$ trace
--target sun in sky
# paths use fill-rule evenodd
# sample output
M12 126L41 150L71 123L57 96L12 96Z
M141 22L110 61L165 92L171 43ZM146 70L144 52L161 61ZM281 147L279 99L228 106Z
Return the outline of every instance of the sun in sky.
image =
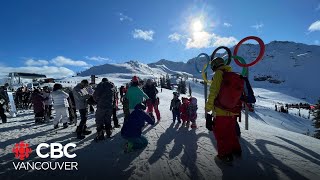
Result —
M193 20L193 21L191 25L193 27L191 27L193 32L199 32L203 30L203 24L200 19L197 19Z
M203 31L203 27L204 28L202 20L200 18L196 18L192 20L191 23L191 31L194 32L199 32Z

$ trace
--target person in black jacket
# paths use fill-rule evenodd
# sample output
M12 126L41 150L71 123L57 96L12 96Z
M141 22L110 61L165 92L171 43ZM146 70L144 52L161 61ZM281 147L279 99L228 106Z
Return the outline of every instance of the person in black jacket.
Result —
M106 131L107 138L111 137L112 131L111 120L113 105L115 88L114 84L106 79L107 78L103 78L102 82L98 84L98 85L93 95L93 97L97 104L97 108L95 116L97 129L97 135L95 138L96 141L105 139L103 129L107 130Z
M179 93L175 92L173 94L173 99L171 101L170 110L172 111L173 117L173 123L175 123L176 118L179 124L180 122L181 124L180 114L180 110L181 102L179 98Z
M151 117L155 117L153 115L153 109L155 110L156 116L158 121L160 121L160 113L158 107L159 103L159 99L157 97L158 91L155 85L152 81L151 79L148 79L144 87L143 88L144 93L150 98L148 99L147 100L147 111Z
M32 94L31 98L35 115L35 123L44 123L45 107L45 102L46 98L43 97L39 89L35 89Z

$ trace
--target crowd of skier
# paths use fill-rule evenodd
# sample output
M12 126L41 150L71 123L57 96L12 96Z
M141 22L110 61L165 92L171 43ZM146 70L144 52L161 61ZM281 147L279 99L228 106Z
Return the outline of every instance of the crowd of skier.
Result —
M153 125L161 120L161 115L159 108L160 100L158 96L157 83L150 79L143 81L136 76L133 76L131 82L118 88L110 81L104 77L101 82L97 84L89 84L88 80L83 80L72 89L65 87L57 83L53 85L52 93L48 87L40 88L35 88L32 92L22 87L17 90L15 98L15 102L18 108L27 109L32 106L35 114L35 123L44 123L53 119L53 129L58 129L60 121L62 124L62 128L68 128L69 125L77 125L76 132L77 139L83 139L92 132L87 127L88 112L95 113L96 131L95 141L100 141L112 137L113 128L120 128L117 116L118 104L122 103L123 107L124 121L121 131L121 136L127 140L125 148L126 153L147 146L148 142L147 138L141 134L146 123ZM242 104L240 99L243 89L239 88L235 89L228 87L222 82L229 76L233 78L229 80L229 84L236 83L237 77L232 74L232 70L229 65L225 65L222 58L216 58L211 64L211 68L215 73L211 85L208 100L205 107L206 115L206 127L213 132L217 142L218 154L215 159L225 162L232 162L234 156L241 156L242 151L239 142L240 129L237 123L237 119L242 108ZM197 99L194 97L183 97L180 101L178 92L173 92L173 97L170 104L170 111L172 111L172 122L182 123L186 127L197 128L196 120L197 118ZM0 91L1 106L5 107L9 100L5 92L7 87L7 83ZM0 108L2 121L5 123L6 119L4 112L5 108ZM227 92L231 98L223 99L221 91ZM52 106L55 111L55 118L52 117ZM80 122L77 123L77 112L80 116ZM92 107L96 105L96 110Z
M158 96L157 83L150 79L143 81L136 76L133 76L131 81L118 89L112 82L105 78L98 84L89 83L87 80L83 80L73 88L64 87L58 83L54 84L53 89L47 86L30 89L24 86L16 89L14 101L18 110L24 110L33 109L36 124L43 123L47 123L53 118L53 129L58 129L61 123L61 128L67 128L71 125L77 125L76 132L77 139L83 139L92 132L86 126L89 112L95 113L95 117L97 134L95 138L96 141L111 137L113 128L120 128L117 113L119 103L123 104L124 123L121 132L122 136L128 140L126 147L126 151L137 149L147 145L147 141L145 137L140 134L146 122L153 124L160 121L161 117L159 107L160 100ZM173 115L173 122L182 123L189 126L190 121L192 128L196 128L197 108L197 101L195 97L186 98L182 98L182 104L178 92L174 92L170 107ZM1 116L3 124L7 122L7 118L5 112L9 106L9 99L6 92L9 85L5 84L0 90L1 98L4 102L1 102ZM77 119L80 114L80 122L77 123ZM51 112L55 109L55 115ZM113 126L110 124L113 119Z

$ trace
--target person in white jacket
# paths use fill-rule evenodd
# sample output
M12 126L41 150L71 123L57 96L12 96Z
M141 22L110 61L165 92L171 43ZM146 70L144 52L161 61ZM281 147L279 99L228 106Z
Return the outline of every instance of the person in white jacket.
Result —
M52 95L54 103L53 106L56 112L56 114L55 118L53 122L54 125L54 129L56 129L60 126L58 125L60 121L61 120L63 124L63 128L67 128L68 126L68 115L69 117L68 110L68 109L69 106L67 98L70 96L67 93L62 90L62 85L60 84L54 84L53 89Z

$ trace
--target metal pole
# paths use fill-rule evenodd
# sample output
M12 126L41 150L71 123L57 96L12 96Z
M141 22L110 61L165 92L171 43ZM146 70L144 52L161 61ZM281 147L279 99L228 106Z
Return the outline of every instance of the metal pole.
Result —
M204 81L204 93L205 105L207 101L207 92L208 94L207 89L207 83L208 82ZM205 117L206 119L207 112L205 109ZM207 72L205 72L205 76L207 80Z
M245 105L245 130L248 130L248 125L249 127L248 120L248 107L249 106Z
M207 90L207 86L208 88L207 82L204 81L204 93L205 103L207 100L208 93ZM207 73L206 71L205 76L207 79Z
M249 125L248 122L248 111L249 109L246 103L245 106L245 130L248 130ZM249 81L249 67L247 70L247 77Z

